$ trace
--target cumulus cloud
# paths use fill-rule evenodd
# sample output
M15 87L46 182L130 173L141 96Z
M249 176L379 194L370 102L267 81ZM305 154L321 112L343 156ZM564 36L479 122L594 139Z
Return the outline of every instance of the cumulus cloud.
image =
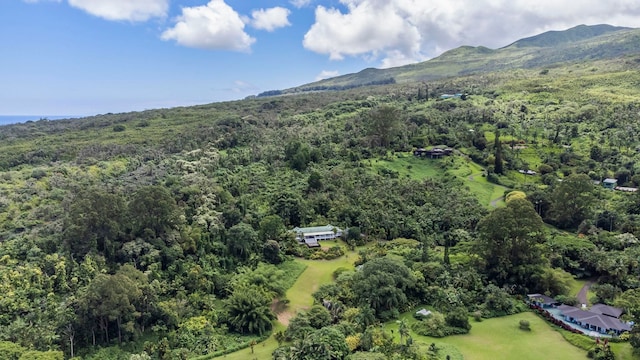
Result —
M138 22L139 21L145 21L155 17L162 17L166 16L168 10L169 0L110 0L106 1L102 0L68 0L69 4L90 14L99 17L109 20L121 20Z
M335 77L339 75L339 72L334 70L322 70L321 73L316 76L315 80L318 81L329 78Z
M255 40L244 31L245 24L238 13L222 0L211 0L207 5L183 8L182 13L177 19L175 26L164 31L160 37L164 40L173 40L182 46L206 49L219 49L241 51L249 51Z
M282 7L274 7L274 8L254 10L252 13L251 25L257 29L269 31L274 31L275 29L291 25L287 17L290 15L290 10Z
M580 2L566 2L554 0L465 0L436 2L420 0L339 0L342 8L317 6L315 12L315 22L305 35L303 44L306 49L328 55L330 59L338 60L348 56L362 56L368 59L380 60L380 65L386 67L424 60L437 55L446 50L462 45L482 45L494 48L504 46L517 39L550 30L560 30L581 24L593 24L606 23L614 25L636 27L640 26L640 3L636 0L613 0L605 2L598 0L584 0Z

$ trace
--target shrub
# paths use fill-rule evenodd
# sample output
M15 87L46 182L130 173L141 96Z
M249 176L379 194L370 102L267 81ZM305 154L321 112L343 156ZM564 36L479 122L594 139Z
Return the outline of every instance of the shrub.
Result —
M122 124L118 124L118 125L113 126L113 128L112 128L114 132L122 132L126 130L126 127L123 125Z
M475 321L477 322L481 322L483 319L482 314L483 316L482 311L477 310L479 311L475 311L472 315Z
M339 276L340 275L345 272L351 271L351 270L345 267L339 267L332 273L332 277L335 281Z
M522 330L529 331L531 330L529 321L525 320L520 320L519 323L519 328Z
M19 345L11 342L5 341L0 341L0 358L10 360L18 360L22 354L27 350Z
M594 340L582 334L578 334L565 331L560 331L565 340L573 345L586 351L591 350L595 345Z
M34 169L31 174L31 177L35 179L40 179L45 177L46 176L46 172L42 169Z

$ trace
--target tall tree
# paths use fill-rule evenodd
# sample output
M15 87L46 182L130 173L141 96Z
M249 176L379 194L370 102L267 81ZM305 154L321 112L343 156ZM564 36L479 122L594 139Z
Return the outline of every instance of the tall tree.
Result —
M478 223L479 237L476 250L479 256L484 262L484 269L489 279L499 285L512 284L527 287L535 287L535 278L541 274L543 261L542 246L544 239L544 224L530 202L524 199L515 198L507 203L505 207L494 210Z
M500 140L500 131L496 130L495 134L494 147L494 172L497 174L504 174L503 160L502 151L502 144Z
M584 220L590 218L594 199L594 187L589 177L585 174L572 174L556 185L551 195L552 200L549 216L554 223L559 227L564 229L571 228L575 228Z
M400 113L397 108L389 106L381 106L372 110L367 113L366 119L369 136L372 146L388 147L391 141L397 134L400 129Z
M380 316L383 312L397 310L407 304L408 300L407 293L410 293L415 283L415 279L409 268L401 262L389 257L383 257L374 259L364 264L361 270L354 274L352 280L354 294L361 304L370 306Z
M179 217L178 208L174 199L166 187L160 186L147 186L139 189L135 192L129 204L129 212L132 222L134 233L141 235L150 231L150 236L162 236L168 230L176 226L179 221Z
M241 333L248 333L261 335L272 328L271 321L276 318L270 308L271 300L265 296L264 292L254 286L238 287L226 301L226 306L228 313L228 320L233 329Z
M117 249L115 242L121 238L124 232L126 208L123 197L116 193L109 193L102 189L92 188L80 192L76 195L70 204L65 221L63 236L65 246L75 260L81 259L90 252L100 253L108 259L113 258Z

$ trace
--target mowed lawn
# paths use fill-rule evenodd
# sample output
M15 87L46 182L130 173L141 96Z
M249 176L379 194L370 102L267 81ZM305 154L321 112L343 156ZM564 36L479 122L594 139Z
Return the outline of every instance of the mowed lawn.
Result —
M307 265L306 269L298 278L292 287L287 291L286 296L290 301L289 306L290 311L297 312L298 310L310 308L313 304L313 300L312 295L321 285L333 282L332 275L336 269L343 267L350 269L354 268L353 264L357 257L356 252L348 252L346 255L334 260L307 260L301 259L295 260Z
M557 359L569 360L574 359L584 360L587 352L572 345L565 340L560 333L554 330L543 320L534 314L529 312L499 318L486 320L482 322L472 322L472 328L470 334L448 337L445 342L455 345L461 352L466 360L482 360L487 359L522 360ZM519 320L526 320L530 322L531 331L524 331L519 329Z
M543 359L586 360L586 352L572 345L565 340L560 333L554 330L543 320L534 314L529 312L486 320L479 322L471 321L472 328L469 334L435 338L423 336L410 332L414 342L422 346L427 346L433 343L442 348L441 352L445 356L449 354L452 360L463 358L465 360L536 360ZM519 320L528 320L532 331L524 331L519 329ZM397 339L397 325L394 321L386 324L385 328L389 330L393 329ZM409 316L403 316L410 324L415 320Z

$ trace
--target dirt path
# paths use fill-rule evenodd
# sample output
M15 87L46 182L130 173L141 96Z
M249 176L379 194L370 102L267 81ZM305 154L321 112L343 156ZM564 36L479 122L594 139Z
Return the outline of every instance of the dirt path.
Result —
M279 322L285 326L288 326L290 319L295 315L289 308L286 302L281 301L277 299L274 299L271 305L271 309L276 315Z
M587 294L590 288L593 283L592 281L587 281L580 290L576 296L577 299L580 304L586 304L588 303Z

